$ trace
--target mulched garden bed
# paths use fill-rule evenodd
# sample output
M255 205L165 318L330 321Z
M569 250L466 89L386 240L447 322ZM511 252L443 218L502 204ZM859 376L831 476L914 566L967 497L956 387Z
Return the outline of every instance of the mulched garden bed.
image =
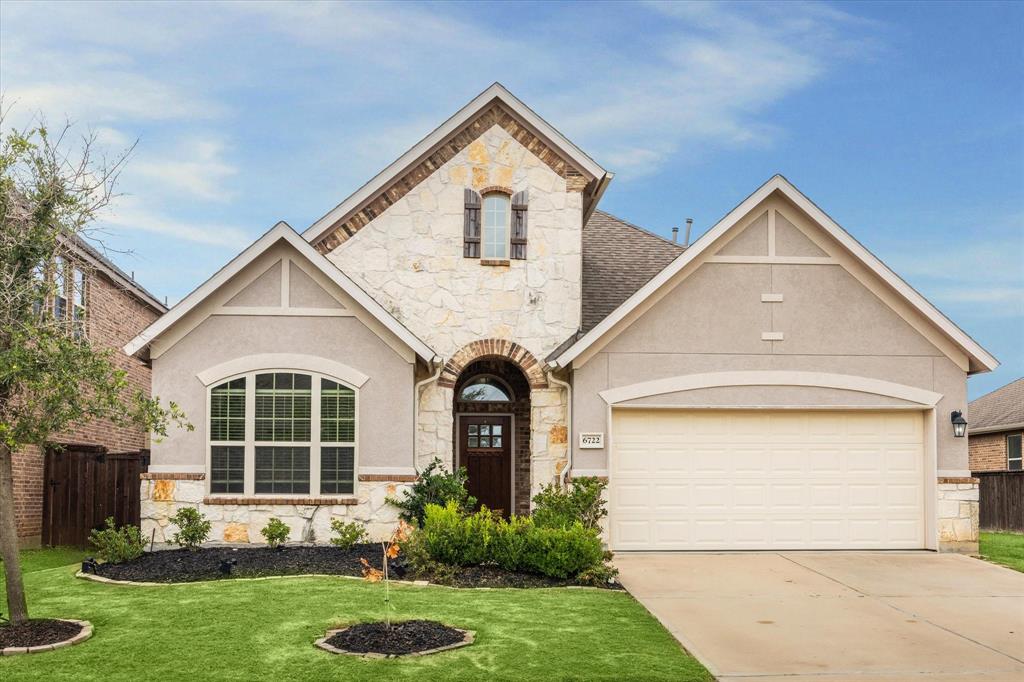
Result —
M380 543L366 543L344 550L331 546L288 546L279 551L263 547L205 547L194 551L181 549L155 551L123 564L100 564L96 570L97 575L114 580L141 582L192 582L225 579L311 574L362 576L361 558L365 558L372 566L380 566L383 558ZM451 575L398 575L398 571L392 571L392 578L421 579L456 587L530 588L570 586L578 583L531 574L508 572L492 566L459 568ZM230 573L225 573L220 569L224 561L232 562ZM622 589L617 583L606 587Z
M463 642L466 634L462 631L435 621L421 620L412 620L393 624L389 627L384 623L377 622L356 624L336 633L325 640L326 644L346 652L362 654L403 655L444 648Z
M42 646L69 640L81 632L83 626L77 623L62 620L42 619L34 619L20 625L12 625L8 624L0 625L0 649Z
M134 560L120 564L100 564L96 571L97 575L111 579L140 582L189 582L236 578L246 578L289 575L316 574L362 576L360 557L379 567L383 559L382 546L378 543L357 544L346 550L331 546L288 546L278 551L264 547L205 547L194 551L185 549L164 550L148 553ZM230 573L225 573L220 569L224 561L232 562Z

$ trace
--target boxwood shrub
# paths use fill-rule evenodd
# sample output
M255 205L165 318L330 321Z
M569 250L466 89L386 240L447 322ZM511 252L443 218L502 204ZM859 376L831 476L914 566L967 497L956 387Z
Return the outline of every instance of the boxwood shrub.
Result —
M602 566L604 555L598 531L576 522L562 527L546 527L538 525L531 518L514 516L507 520L499 518L486 508L469 515L462 514L458 503L450 502L444 507L430 504L425 507L424 520L417 539L431 560L448 565L465 566L495 564L506 570L534 573L556 578L573 578L584 572Z

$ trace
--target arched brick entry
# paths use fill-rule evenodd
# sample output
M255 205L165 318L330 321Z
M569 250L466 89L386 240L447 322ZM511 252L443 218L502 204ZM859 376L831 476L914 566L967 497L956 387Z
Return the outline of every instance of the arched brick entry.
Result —
M447 362L438 379L438 385L448 388L454 388L459 377L467 366L476 360L488 357L500 357L511 361L521 369L532 389L548 388L548 383L541 363L527 350L517 343L502 339L483 339L468 344L455 353L451 359Z
M455 417L453 425L453 441L455 445L456 466L466 466L469 471L471 492L475 487L473 478L480 473L467 461L466 452L461 449L466 443L460 430L467 426L466 420L497 415L509 418L507 437L511 437L509 444L509 462L501 471L508 471L511 477L507 485L511 488L511 506L504 509L521 515L530 513L531 464L531 390L525 373L509 360L495 355L472 361L462 372L454 386L453 409ZM465 384L482 375L497 378L511 391L510 401L504 402L469 401L460 399ZM503 508L489 504L492 509Z

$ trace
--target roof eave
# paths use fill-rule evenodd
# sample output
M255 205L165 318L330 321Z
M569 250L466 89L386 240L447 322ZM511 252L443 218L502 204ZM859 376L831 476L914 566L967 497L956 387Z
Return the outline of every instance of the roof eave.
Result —
M419 142L303 232L301 237L313 244L324 238L336 225L361 208L404 171L431 154L437 146L497 100L510 109L545 142L577 164L590 178L599 182L610 177L606 170L500 84L496 82L486 89Z
M304 256L423 360L429 364L437 358L437 354L389 313L357 284L315 249L286 223L282 221L269 230L252 244L135 337L121 349L131 357L143 350L226 282L274 244L283 239Z
M968 358L968 374L992 371L1000 365L999 361L869 251L781 174L776 174L745 199L699 238L663 270L557 358L550 361L553 366L565 367L608 332L646 299L663 286L739 220L774 192L779 191L830 233L840 244L863 262L889 286L893 288L966 354Z

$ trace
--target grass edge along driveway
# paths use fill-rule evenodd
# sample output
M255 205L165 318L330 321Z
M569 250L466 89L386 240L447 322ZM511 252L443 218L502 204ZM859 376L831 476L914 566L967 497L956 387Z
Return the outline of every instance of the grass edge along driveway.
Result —
M25 552L26 582L31 617L77 617L94 623L95 637L81 645L40 655L0 658L0 678L7 680L193 680L432 680L643 680L704 681L713 679L639 603L626 593L588 589L475 590L434 587L392 586L393 619L429 618L477 631L476 645L432 656L377 661L331 654L315 649L311 643L332 625L382 619L383 586L342 578L293 578L258 581L225 581L161 587L105 585L74 578L75 566L49 567L83 554L60 549Z
M1004 532L984 532L980 533L979 552L983 559L1020 571L1024 573L1024 534Z

